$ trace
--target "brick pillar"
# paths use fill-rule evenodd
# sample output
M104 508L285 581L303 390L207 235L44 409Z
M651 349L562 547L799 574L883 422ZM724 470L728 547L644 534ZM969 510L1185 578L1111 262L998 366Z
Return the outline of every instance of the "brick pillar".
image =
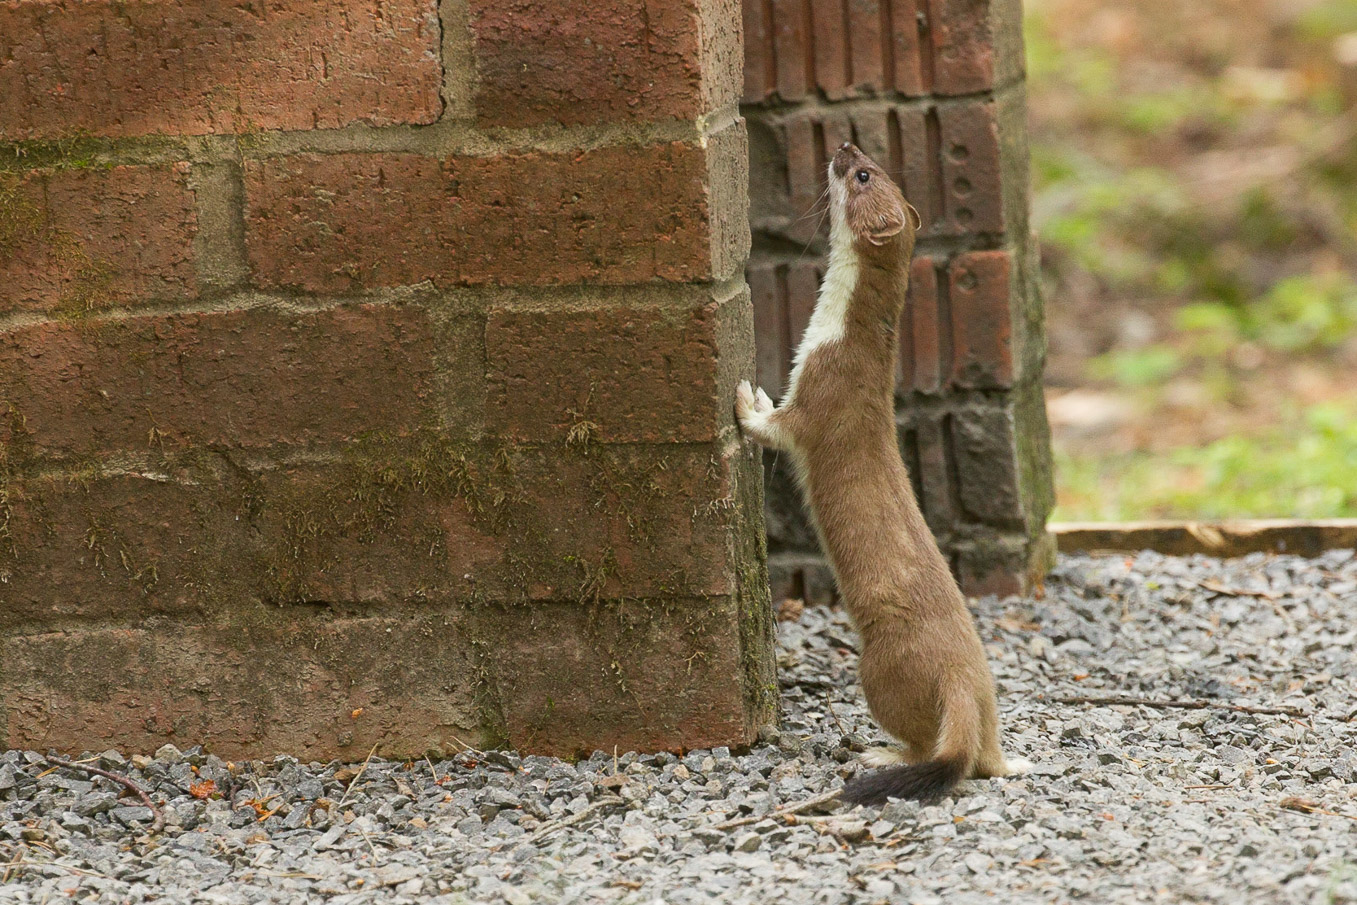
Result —
M7 746L74 750L204 743L233 758L287 752L309 759L396 755L500 744L553 753L744 744L775 714L758 457L739 441L732 414L733 385L753 372L752 312L743 272L748 249L745 127L738 116L740 40L737 12L719 1L345 0L153 5L92 2L0 4L0 363L0 721Z
M967 593L1015 592L1046 571L1053 551L1043 527L1052 502L1048 437L1040 384L1043 345L1034 242L1029 238L1027 154L1019 0L744 0L746 46L743 108L750 129L752 254L747 276L754 295L759 379L772 395L779 394L823 272L828 232L816 205L834 147L851 139L891 171L923 218L907 306L902 319L898 414L902 450L927 518ZM787 472L787 463L769 456L767 503L774 593L824 599L833 589Z

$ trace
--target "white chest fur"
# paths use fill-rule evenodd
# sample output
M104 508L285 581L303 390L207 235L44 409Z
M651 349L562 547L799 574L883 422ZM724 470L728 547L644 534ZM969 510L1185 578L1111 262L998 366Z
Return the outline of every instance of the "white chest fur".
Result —
M835 233L846 232L846 225L834 223L831 230L831 247L828 269L819 291L814 309L806 330L797 348L783 403L788 404L794 399L800 376L811 353L825 344L840 341L845 333L849 306L858 280L860 265L857 253L850 238Z

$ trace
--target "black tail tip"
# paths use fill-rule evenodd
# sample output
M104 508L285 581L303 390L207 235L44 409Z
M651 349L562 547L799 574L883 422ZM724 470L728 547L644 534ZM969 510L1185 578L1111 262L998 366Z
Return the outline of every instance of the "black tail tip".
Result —
M885 804L889 798L907 799L930 803L940 800L958 783L963 779L967 769L966 763L959 759L946 759L880 769L855 778L846 784L840 795L842 801L849 804L876 806Z

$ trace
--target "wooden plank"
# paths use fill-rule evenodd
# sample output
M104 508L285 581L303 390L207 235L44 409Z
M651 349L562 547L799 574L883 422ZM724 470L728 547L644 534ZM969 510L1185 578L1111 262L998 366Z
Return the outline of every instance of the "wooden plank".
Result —
M1164 521L1052 523L1047 527L1056 536L1059 552L1135 552L1146 550L1175 555L1203 554L1220 557L1234 557L1259 552L1315 556L1327 550L1357 548L1357 519L1299 520L1283 519L1220 521Z

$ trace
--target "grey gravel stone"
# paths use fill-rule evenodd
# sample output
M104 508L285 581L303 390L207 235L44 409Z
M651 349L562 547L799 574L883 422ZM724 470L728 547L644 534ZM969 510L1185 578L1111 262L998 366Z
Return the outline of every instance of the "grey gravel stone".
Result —
M94 903L436 903L767 903L810 905L1041 903L1081 900L1130 905L1150 900L1213 903L1357 902L1357 820L1357 801L1357 623L1357 556L1341 550L1314 560L1258 556L1223 562L1197 557L1062 557L1043 600L984 598L973 605L996 679L1006 752L1037 764L1027 775L967 782L941 803L892 802L880 809L811 808L792 820L772 812L833 789L860 769L855 759L862 746L887 743L866 712L856 680L855 636L844 612L815 607L778 626L782 725L762 730L753 751L708 750L675 755L600 752L576 763L509 752L483 752L407 764L372 760L358 781L334 779L340 764L302 764L288 757L230 765L198 748L163 747L152 757L104 751L98 762L143 784L166 813L166 833L148 840L149 812L119 786L65 769L53 773L35 752L0 753L0 865L17 864L0 893L3 905L71 900ZM1057 699L1116 696L1164 702L1190 698L1211 703L1206 709L1061 703ZM1222 705L1300 708L1305 717L1240 712ZM188 785L211 778L222 799L195 799ZM251 799L278 811L262 820Z

